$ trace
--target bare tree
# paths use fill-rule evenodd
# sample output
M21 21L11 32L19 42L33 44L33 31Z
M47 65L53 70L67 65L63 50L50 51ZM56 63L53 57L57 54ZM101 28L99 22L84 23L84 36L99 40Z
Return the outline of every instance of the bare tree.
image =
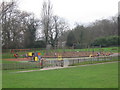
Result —
M52 22L51 24L52 18L52 6L50 0L47 1L49 2L43 2L42 15L41 14L42 21L41 19L42 30L45 37L46 45L50 44L49 43L49 31L50 33Z
M30 48L30 47L34 47L34 45L36 38L36 32L39 24L39 20L35 19L33 15L32 17L27 20L26 26L27 28L24 33L24 41L25 47Z
M2 10L1 15L2 17L0 21L1 21L2 25L2 36L3 48L24 48L30 46L32 46L34 41L35 41L36 34L35 36L36 30L38 25L37 24L38 21L36 20L32 14L22 11L18 10L16 7L16 3L14 2L3 2L1 5Z
M5 44L5 48L9 48L9 46L11 46L10 40L11 42L10 36L11 30L10 30L11 16L13 12L13 8L15 8L15 6L16 6L14 2L8 2L10 3L4 2L3 1L0 7L2 8L1 16L2 28L3 29L2 32L2 42L4 46Z
M50 44L54 49L55 45L56 47L58 43L58 38L60 38L60 37L64 31L64 29L65 31L68 27L64 19L57 17L59 16L54 16L52 10L52 6L50 0L47 1L49 2L44 2L43 5L41 18L42 20L41 21L42 31L44 35L46 43L46 45Z
M61 42L63 38L61 37L66 30L68 30L68 26L64 19L61 18L57 16L53 16L52 20L52 24L51 28L49 32L49 38L50 38L49 42L52 46L54 49L57 45L58 47L58 42Z

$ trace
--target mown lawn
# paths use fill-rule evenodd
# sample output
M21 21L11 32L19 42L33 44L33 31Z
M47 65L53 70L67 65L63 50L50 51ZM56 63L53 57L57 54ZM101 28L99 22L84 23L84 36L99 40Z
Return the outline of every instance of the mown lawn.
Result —
M14 73L17 71L7 70L3 71L3 83L2 81L3 88L118 88L118 63L111 63L107 64L95 65L90 66L78 67L68 68L56 70L38 71L33 72L19 73Z
M14 61L2 60L2 62L3 64L8 63L19 63L21 62L15 61Z
M79 49L63 49L65 50L61 49L58 49L56 50L60 52L65 51L93 51L98 52L102 51L107 52L111 52L115 53L119 52L119 49L120 47L104 47L102 48L91 48Z

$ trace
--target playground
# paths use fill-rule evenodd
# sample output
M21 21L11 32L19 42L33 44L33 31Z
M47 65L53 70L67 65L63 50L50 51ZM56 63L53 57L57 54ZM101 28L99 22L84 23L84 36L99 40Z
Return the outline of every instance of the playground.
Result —
M60 50L51 50L46 52L43 50L37 50L23 49L11 49L9 53L3 53L3 61L2 59L3 65L3 69L7 70L12 69L22 69L33 68L48 67L61 67L68 66L76 64L90 64L94 63L107 62L111 61L115 58L117 58L118 54L118 47L114 47L110 48L102 48L82 49Z

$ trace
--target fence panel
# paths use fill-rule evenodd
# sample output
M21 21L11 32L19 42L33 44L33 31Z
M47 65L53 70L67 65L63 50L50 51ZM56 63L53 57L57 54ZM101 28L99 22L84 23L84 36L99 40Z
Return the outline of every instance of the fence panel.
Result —
M2 69L5 70L9 70L22 69L29 69L36 68L40 68L40 65L37 63L4 63L6 64L2 64Z
M77 64L91 64L103 62L113 61L113 59L119 60L117 58L119 57L108 56L104 56L106 57L97 57L87 58L83 58L68 60L48 60L44 61L41 65L41 62L33 62L19 63L3 63L2 65L2 69L4 70L8 70L23 69L29 69L38 68L53 67L60 67L72 65Z
M97 57L85 58L77 59L69 60L69 65L80 64L78 63L83 64L91 64L103 62L113 61L113 58L117 58L115 57L109 56L106 56L102 57Z

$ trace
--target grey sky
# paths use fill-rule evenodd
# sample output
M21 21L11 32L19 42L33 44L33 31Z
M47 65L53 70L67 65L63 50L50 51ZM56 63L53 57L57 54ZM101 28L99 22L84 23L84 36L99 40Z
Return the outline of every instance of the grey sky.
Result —
M118 12L118 1L120 0L51 0L51 2L53 6L53 12L54 14L64 18L65 19L70 23L71 27L73 27L75 23L86 24L91 23L89 22L93 22L97 19L101 19L108 18L112 16L115 16ZM30 12L33 12L36 16L36 17L40 18L41 13L42 3L45 0L20 0L18 1L19 7L22 11L23 10Z

